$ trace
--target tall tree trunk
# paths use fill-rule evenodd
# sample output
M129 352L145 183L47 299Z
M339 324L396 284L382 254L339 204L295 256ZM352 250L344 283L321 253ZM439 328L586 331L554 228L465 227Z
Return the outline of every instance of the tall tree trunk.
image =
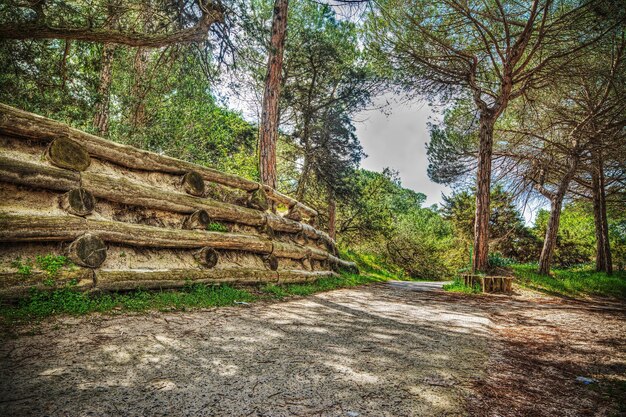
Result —
M298 182L298 186L296 192L296 200L303 201L305 195L310 168L310 160L308 146L305 149L303 165L302 171Z
M474 231L474 256L472 268L474 272L487 270L488 265L488 250L489 228L490 206L490 186L493 138L493 130L495 122L495 118L491 117L481 116L480 121L478 169L477 170L477 181L476 204Z
M606 211L606 200L603 161L600 149L594 152L593 158L594 164L592 171L592 192L597 252L596 253L596 271L601 272L612 273L612 259L608 231L608 223Z
M132 132L145 126L146 119L145 96L146 87L145 82L145 76L148 64L149 56L149 50L145 48L137 48L134 60L134 82L131 91L132 107L131 120Z
M100 75L100 82L97 93L97 100L95 106L95 112L93 124L94 127L100 136L104 136L108 133L109 123L110 90L112 79L112 73L113 59L115 48L115 44L107 43L103 45L102 59Z
M276 145L278 134L279 111L278 106L281 84L284 48L287 26L288 0L275 0L274 7L270 45L263 101L259 137L259 170L261 182L276 189Z
M336 239L336 201L333 192L329 190L328 199L328 233L330 237L334 240Z
M555 197L551 202L551 212L544 240L544 243L540 257L539 264L539 273L545 275L549 274L557 238L560 220L563 198Z
M570 157L568 170L562 179L556 192L551 199L551 210L550 217L539 262L539 273L545 275L549 275L554 252L560 220L562 204L570 183L576 172L578 165L578 157Z

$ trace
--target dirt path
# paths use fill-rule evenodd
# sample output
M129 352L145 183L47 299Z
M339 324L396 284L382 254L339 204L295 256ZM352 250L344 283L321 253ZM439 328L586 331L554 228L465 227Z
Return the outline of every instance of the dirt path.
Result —
M409 291L401 286L379 285L331 292L288 302L192 312L54 319L39 326L35 332L22 328L18 336L0 341L0 415L99 416L187 415L324 416L591 415L610 415L612 403L591 387L574 382L577 373L601 379L601 385L624 374L626 322L623 306L577 305L550 298L524 295L513 297L470 297L433 291ZM597 333L590 333L590 322ZM570 404L561 404L569 396Z

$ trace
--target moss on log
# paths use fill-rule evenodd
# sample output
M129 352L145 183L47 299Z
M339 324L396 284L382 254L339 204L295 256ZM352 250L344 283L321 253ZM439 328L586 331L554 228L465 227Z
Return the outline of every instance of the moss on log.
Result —
M0 181L38 188L59 191L66 191L80 186L80 173L42 164L34 163L4 156L0 156Z
M52 275L44 271L34 271L27 275L19 274L13 271L0 271L0 298L6 298L8 299L28 296L32 289L44 291L50 291L64 287L71 283L71 287L80 290L85 291L93 288L94 284L94 274L93 270L86 268L77 268L73 269L63 269Z
M90 268L97 268L105 261L107 254L107 247L100 237L90 233L86 233L75 240L71 243L68 249L68 257L74 262L79 265Z
M278 273L274 271L239 268L215 269L178 269L156 270L97 270L96 275L96 288L109 291L120 290L128 290L140 288L154 289L181 288L191 283L216 284L228 283L247 284L278 282Z
M267 211L269 208L269 202L266 194L263 188L261 186L256 190L248 192L248 196L246 204L249 208L262 211Z
M82 146L76 142L66 138L57 138L49 146L46 152L47 159L54 165L63 168L78 171L83 171L87 169L91 162L90 156Z
M80 216L84 216L92 213L95 207L95 199L91 193L82 188L75 188L60 196L60 207L69 213Z
M205 247L194 253L194 257L198 263L207 268L212 268L216 266L219 260L219 256L217 252L213 249L209 247Z
M204 181L202 177L198 172L194 171L189 171L183 176L182 181L182 185L185 192L191 195L196 196L203 196L205 192L205 185Z
M291 270L279 270L278 273L279 278L278 281L279 284L291 283L312 282L324 277L338 276L332 271L313 271Z

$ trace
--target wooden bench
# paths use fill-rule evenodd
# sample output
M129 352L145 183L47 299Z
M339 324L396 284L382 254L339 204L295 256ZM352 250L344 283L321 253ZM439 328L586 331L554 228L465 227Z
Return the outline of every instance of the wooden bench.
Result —
M512 286L513 276L485 276L469 274L464 274L462 277L465 285L472 287L478 285L483 293L492 293L501 292L508 293L512 292Z

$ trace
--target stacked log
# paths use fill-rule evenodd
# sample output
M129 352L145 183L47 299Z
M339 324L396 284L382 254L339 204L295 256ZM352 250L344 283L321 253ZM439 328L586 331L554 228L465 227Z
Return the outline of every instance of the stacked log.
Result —
M58 122L0 104L0 188L6 198L0 213L0 242L7 250L0 254L0 296L20 296L28 293L29 288L53 289L71 282L77 288L85 291L180 287L189 282L212 284L224 283L305 282L335 274L327 268L355 270L354 264L337 258L336 243L325 233L315 228L317 211L269 187L231 174L109 141L72 128ZM11 263L11 256L33 257L52 244L56 254L67 256L77 266L52 277L37 269L26 277L1 266ZM133 248L134 255L155 257L149 269L132 268L133 262L119 263L120 256L126 252L125 248ZM215 187L227 187L244 191L245 198L223 199ZM284 216L269 212L270 200L287 208L289 212ZM167 259L170 264L164 265L160 258Z

